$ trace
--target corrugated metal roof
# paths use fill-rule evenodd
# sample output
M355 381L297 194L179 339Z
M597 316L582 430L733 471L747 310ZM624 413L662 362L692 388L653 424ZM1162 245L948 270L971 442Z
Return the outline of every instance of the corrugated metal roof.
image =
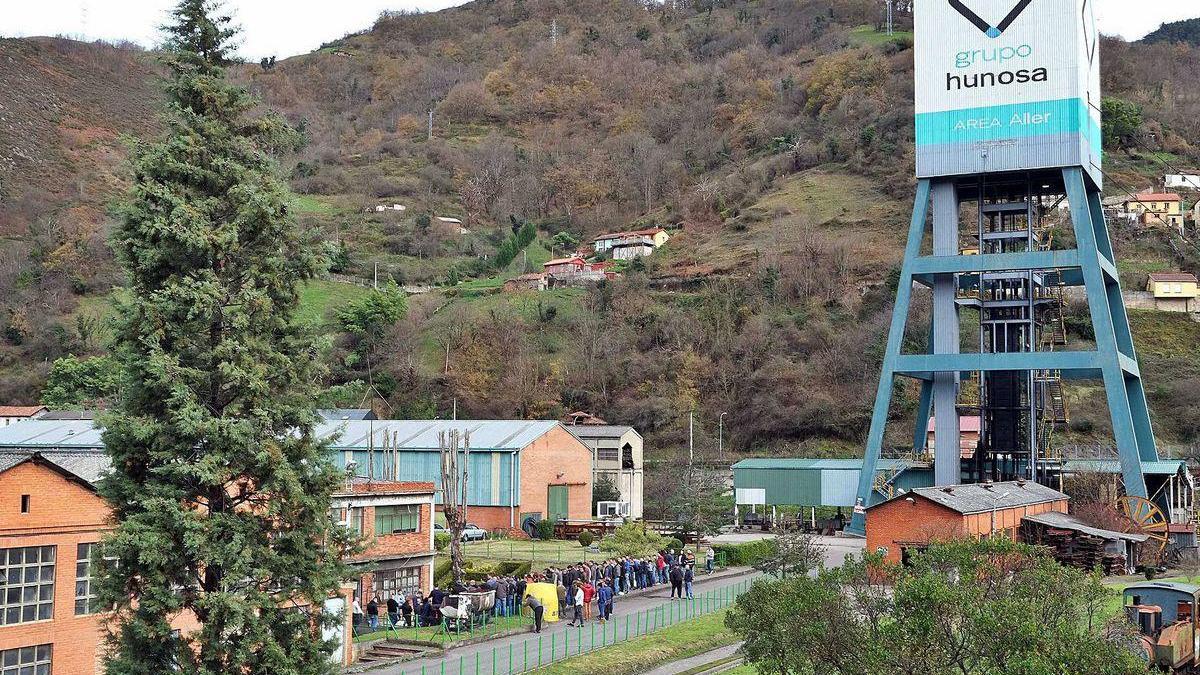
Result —
M332 446L336 449L366 449L370 444L370 436L373 429L375 435L374 446L380 448L386 433L390 443L394 435L399 448L403 450L439 450L439 433L454 430L470 434L471 449L518 450L530 444L559 425L558 421L490 420L419 420L413 421L377 420L328 423L318 425L316 432L319 436L333 438Z
M1157 581L1145 581L1131 584L1125 587L1124 592L1128 593L1130 590L1156 588L1182 592L1194 595L1200 590L1200 585L1191 584L1179 582Z
M376 417L371 409L320 409L316 412L324 421L339 421L376 419Z
M751 458L739 461L732 466L733 470L744 469L812 470L849 470L862 471L863 459L813 459L791 458ZM892 459L879 459L876 469L883 470L889 470L899 468L911 468L919 464L908 460Z
M70 448L86 448L103 449L100 437L102 431L93 420L57 420L35 419L25 421L0 428L0 448L37 449Z
M966 484L942 487L915 488L909 493L895 497L892 501L914 493L964 515L1027 506L1060 500L1067 500L1068 496L1053 489L1034 482L1024 481L1014 481L983 484Z
M1088 472L1112 474L1121 474L1120 462L1116 460L1098 460L1085 459L1081 460L1067 460L1063 462L1063 472ZM1142 462L1142 469L1144 474L1153 475L1174 475L1182 470L1186 470L1186 463L1182 460L1161 460L1150 462Z
M1150 539L1147 535L1117 532L1089 526L1070 515L1059 512L1046 512L1040 514L1023 516L1023 520L1028 520L1052 527L1076 531L1110 540L1120 539L1140 543Z
M637 433L631 426L611 425L568 425L564 427L569 433L582 440L584 439L605 438L618 438L624 435L630 431Z
M375 437L374 447L381 447L386 433L390 442L394 435L401 450L438 450L438 433L454 430L470 434L472 449L519 450L559 425L558 421L492 420L410 420L340 421L319 423L315 430L318 437L333 439L332 448L340 450L367 449L373 429ZM101 429L91 420L61 421L28 420L0 428L0 448L39 449L68 448L72 449L85 448L102 449Z

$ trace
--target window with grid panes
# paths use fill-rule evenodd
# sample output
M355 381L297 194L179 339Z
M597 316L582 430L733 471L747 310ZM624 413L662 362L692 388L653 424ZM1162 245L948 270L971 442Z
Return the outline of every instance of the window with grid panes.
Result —
M75 584L76 588L75 599L75 612L76 616L89 614L95 611L95 602L96 596L91 573L91 556L96 545L92 543L84 543L77 546L76 569Z
M0 651L0 675L51 675L52 645L47 644Z
M419 532L420 518L420 506L414 504L404 505L382 506L375 508L375 535L384 535L399 532Z
M51 619L53 615L53 605L56 550L53 546L0 549L0 626Z
M363 515L364 509L360 507L358 508L336 508L332 509L332 518L334 522L345 526L356 534L362 535ZM349 512L349 520L347 523L347 512Z
M398 569L380 570L376 571L374 577L374 593L384 600L391 597L400 598L411 594L420 592L420 567L407 567Z
M619 460L619 449L617 448L602 447L597 449L597 460L602 461L612 461L614 462Z

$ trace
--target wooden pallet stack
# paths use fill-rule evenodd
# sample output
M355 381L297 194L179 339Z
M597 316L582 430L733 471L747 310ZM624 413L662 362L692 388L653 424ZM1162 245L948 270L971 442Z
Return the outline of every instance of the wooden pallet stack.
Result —
M1083 569L1090 570L1100 567L1105 575L1116 575L1125 573L1126 563L1124 554L1106 552L1107 542L1104 538L1076 531L1037 524L1026 521L1022 526L1023 539L1028 543L1041 545L1051 549L1053 555L1060 563Z

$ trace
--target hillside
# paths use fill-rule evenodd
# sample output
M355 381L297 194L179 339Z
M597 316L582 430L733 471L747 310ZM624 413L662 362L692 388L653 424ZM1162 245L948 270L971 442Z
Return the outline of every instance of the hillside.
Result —
M293 210L330 242L335 273L441 287L410 299L408 316L368 347L338 332L328 313L363 293L355 286L326 281L305 292L305 317L330 334L330 402L360 403L370 383L385 415L447 415L456 400L460 415L541 417L581 408L641 429L662 459L684 447L688 410L697 410L697 448L715 449L718 416L725 411L726 445L740 451L852 454L860 447L870 411L913 186L911 32L887 37L876 31L880 10L874 0L717 2L672 9L625 0L480 0L442 13L384 15L372 28L272 66L240 65L233 75L304 131L308 145L280 161L299 196ZM104 241L107 201L119 192L123 173L121 136L154 132L153 55L105 46L39 39L0 41L0 82L6 135L0 172L0 292L0 402L33 401L53 358L103 353L103 299L117 279ZM1188 82L1200 65L1200 49L1186 44L1132 44L1103 41L1105 92L1141 109L1141 129L1108 153L1109 193L1153 186L1156 176L1200 167L1200 99L1172 82ZM669 227L672 242L624 279L594 289L499 295L501 282L601 232L649 225ZM1115 229L1125 283L1143 286L1148 271L1199 265L1195 246L1154 231ZM1166 443L1194 444L1196 409L1182 384L1167 377L1180 355L1147 347L1145 373L1165 380L1150 396ZM493 263L503 241L525 221L537 227L537 241L500 270ZM1139 343L1162 346L1167 337L1197 338L1189 326L1137 318ZM1103 413L1081 403L1075 437L1086 442L1104 430ZM912 391L906 391L897 415L911 413ZM437 219L459 217L465 230Z
M1149 44L1163 42L1173 43L1178 42L1186 43L1195 46L1200 44L1200 18L1162 24L1158 29L1143 37L1142 42Z

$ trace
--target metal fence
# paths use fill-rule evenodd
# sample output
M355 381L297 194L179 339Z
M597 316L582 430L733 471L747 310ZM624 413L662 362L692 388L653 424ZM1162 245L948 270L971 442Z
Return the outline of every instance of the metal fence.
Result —
M748 589L753 580L749 579L730 585L698 594L693 598L669 603L623 616L615 616L605 624L594 620L585 626L531 637L499 646L485 647L470 654L447 654L438 665L414 667L401 671L401 675L510 675L529 672L563 660L654 633L665 628L719 611L733 604L737 597ZM613 608L620 609L619 601Z

